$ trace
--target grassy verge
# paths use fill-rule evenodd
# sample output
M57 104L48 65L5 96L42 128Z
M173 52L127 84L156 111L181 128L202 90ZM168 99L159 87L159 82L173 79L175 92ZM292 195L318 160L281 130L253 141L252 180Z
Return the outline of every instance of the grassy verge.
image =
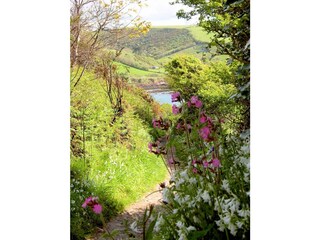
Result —
M71 132L77 132L72 142L78 152L78 156L72 152L71 157L71 197L70 201L71 213L71 239L84 239L94 231L96 227L101 225L100 219L89 209L84 209L80 206L88 196L97 196L103 207L103 216L108 219L121 211L127 206L139 199L148 192L153 190L156 185L165 179L167 172L162 160L149 152L147 146L152 137L149 133L151 129L151 121L154 114L153 105L140 90L130 88L125 90L123 100L124 114L111 126L110 122L112 117L112 109L99 80L94 78L92 74L86 74L71 95Z

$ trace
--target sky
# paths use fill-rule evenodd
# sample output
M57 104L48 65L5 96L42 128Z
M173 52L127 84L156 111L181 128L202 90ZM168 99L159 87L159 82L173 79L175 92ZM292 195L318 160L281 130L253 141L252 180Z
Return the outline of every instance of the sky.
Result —
M140 13L144 20L149 21L154 26L159 26L180 25L189 25L196 24L196 21L194 20L187 21L183 19L178 19L176 16L176 12L182 8L186 9L186 7L182 5L178 4L172 5L168 4L173 0L146 0L147 5L149 6L143 8Z

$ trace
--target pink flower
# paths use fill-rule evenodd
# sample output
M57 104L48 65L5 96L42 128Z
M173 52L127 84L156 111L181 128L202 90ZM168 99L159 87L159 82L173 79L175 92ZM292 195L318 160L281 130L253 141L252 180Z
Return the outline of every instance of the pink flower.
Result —
M200 123L205 123L207 121L207 117L204 113L203 115L201 115L200 119Z
M197 100L198 102L198 97L196 96L192 96L190 100L191 104L196 104Z
M203 164L204 168L208 168L209 164L207 161L204 161Z
M198 108L201 108L202 107L202 103L198 98L197 96L192 96L190 100L187 104L188 104L188 107L192 107L190 106L193 105Z
M174 92L171 96L172 103L173 102L177 102L181 100L181 97L179 92Z
M82 205L83 208L86 208L88 204L90 204L91 201L92 203L92 197L90 197L92 196L88 197Z
M200 135L204 140L208 140L210 133L211 133L209 128L210 127L206 126L201 129L200 130Z
M197 161L197 159L193 159L195 160L192 160L192 165L195 165Z
M152 152L152 149L153 147L151 142L148 143L149 152Z
M154 128L156 128L158 125L158 121L155 119L153 119L152 122Z
M172 111L174 115L175 113L175 115L180 113L181 109L176 106L177 105L172 105Z
M192 129L192 126L189 124L187 124L187 129L190 130Z
M197 108L201 108L202 107L202 103L199 99L198 101L196 101L195 105Z
M93 209L93 212L97 213L95 214L100 214L102 211L102 206L101 205L97 203L97 204L94 205L92 211Z
M96 214L100 214L102 211L102 207L98 202L97 203L98 197L90 197L92 196L88 197L82 205L83 208L86 208L87 206L91 207L91 208Z
M174 159L171 157L172 158L168 159L168 163L170 164L174 164Z
M180 129L181 127L181 123L179 122L176 127L176 129Z
M196 168L194 168L192 169L193 173L196 173L194 174L198 173L198 170Z
M216 158L212 160L212 163L214 167L219 168L221 164L220 163L219 159Z

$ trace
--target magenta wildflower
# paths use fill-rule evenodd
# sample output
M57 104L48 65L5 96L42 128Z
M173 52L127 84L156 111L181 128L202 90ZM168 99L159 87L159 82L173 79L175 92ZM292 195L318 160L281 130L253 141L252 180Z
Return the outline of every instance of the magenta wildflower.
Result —
M187 102L188 107L194 106L198 108L201 108L202 107L202 103L198 98L197 96L192 96L190 100L190 101Z
M96 214L100 214L102 211L102 206L97 202L98 198L96 197L90 197L92 196L88 197L82 205L83 208L86 208L87 206L91 207L91 208Z
M174 159L172 157L168 159L168 163L170 164L174 164Z
M92 201L92 197L90 197L92 196L88 197L82 205L83 208L86 208L88 204Z
M175 113L175 115L180 113L181 109L179 108L174 104L173 106L172 104L172 111L174 115Z
M197 108L201 108L202 107L202 103L199 99L198 101L196 101L195 105Z
M209 164L207 161L204 161L203 164L204 168L208 168Z
M149 152L152 152L153 145L150 141L148 144Z
M198 97L196 96L192 96L190 100L191 104L196 104L197 100L198 102Z
M216 158L212 160L212 163L214 167L219 168L221 164L220 163L219 159Z
M181 100L181 97L179 92L174 92L171 96L172 103L173 102L177 102Z
M153 119L152 122L154 128L160 127L159 126L159 121L158 121L155 119Z
M209 136L211 132L210 133L210 128L207 126L206 126L200 129L200 135L204 140L208 140L209 138Z
M102 206L99 204L95 204L92 209L94 213L95 212L96 214L100 214L102 211Z
M180 129L181 127L181 123L179 122L176 127L176 129Z
M204 113L203 115L201 115L200 119L200 123L205 123L207 121L207 117Z
M192 169L193 173L196 173L194 174L198 173L198 170L196 168L194 168Z

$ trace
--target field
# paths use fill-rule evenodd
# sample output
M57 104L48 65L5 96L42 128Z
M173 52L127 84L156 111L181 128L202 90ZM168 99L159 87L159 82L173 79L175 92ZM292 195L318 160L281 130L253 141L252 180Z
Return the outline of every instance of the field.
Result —
M210 41L210 36L198 26L158 26L152 28L146 35L135 39L131 39L124 44L125 49L117 60L120 72L128 75L130 82L147 83L162 81L164 78L164 70L163 66L173 58L179 55L191 55L201 59L209 59L210 54L204 55L207 51L206 47L208 42Z

